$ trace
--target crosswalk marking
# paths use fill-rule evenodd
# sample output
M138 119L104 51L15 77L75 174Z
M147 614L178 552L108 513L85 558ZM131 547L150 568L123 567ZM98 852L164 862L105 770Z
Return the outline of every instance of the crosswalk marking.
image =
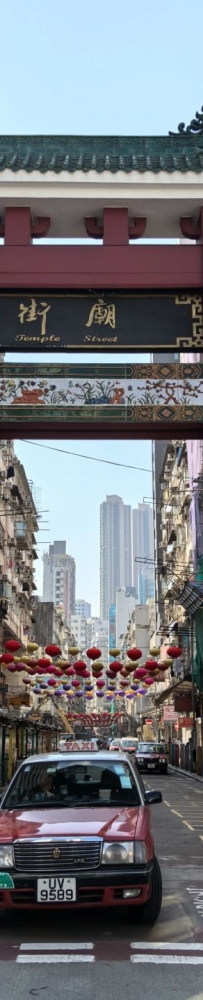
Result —
M60 954L56 953L51 955L49 954L24 954L20 953L17 957L16 962L23 964L42 964L77 963L95 963L95 956L87 954L78 954L74 953L64 954Z
M192 955L167 955L147 954L145 955L141 954L131 956L131 962L134 964L152 964L179 965L177 964L186 965L203 965L203 957L196 956Z
M196 951L203 952L203 944L199 943L195 944L194 943L170 942L143 942L137 941L139 942L131 942L131 949L140 951L145 950L149 952L152 951L166 951L177 952L175 951L186 952L191 951L198 952Z
M93 950L94 946L93 942L79 942L75 943L71 942L70 943L64 942L52 943L49 942L31 943L28 942L20 944L20 951L30 952L31 951L41 952L54 951L89 951Z

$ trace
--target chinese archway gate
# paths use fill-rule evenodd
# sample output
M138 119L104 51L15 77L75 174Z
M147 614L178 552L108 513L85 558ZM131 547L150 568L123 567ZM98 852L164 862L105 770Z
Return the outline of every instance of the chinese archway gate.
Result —
M0 364L0 417L2 438L23 437L140 437L202 437L203 405L203 366L200 359L203 346L203 115L197 115L188 128L181 126L178 133L160 137L0 137L0 307L0 351L7 359ZM142 365L135 363L137 351L151 354L169 352L178 354L179 363ZM69 363L69 354L80 351L87 355L84 366ZM134 363L117 364L119 352L136 356ZM54 354L67 353L67 364L54 364ZM40 353L53 353L53 363L41 364ZM115 364L102 364L103 353L115 355ZM11 351L19 353L18 365L10 364L8 358ZM195 355L198 359L192 365L184 360L185 353ZM28 363L22 366L19 360L22 352L28 354ZM30 351L40 356L36 363L29 362ZM96 353L94 365L88 363L89 351ZM84 241L62 244L51 241L72 240ZM145 243L142 239L174 242Z

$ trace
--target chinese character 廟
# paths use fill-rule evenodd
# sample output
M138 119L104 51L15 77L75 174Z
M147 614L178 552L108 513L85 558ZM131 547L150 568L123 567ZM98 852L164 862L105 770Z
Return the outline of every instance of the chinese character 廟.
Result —
M115 304L106 304L103 300L99 298L97 303L93 305L90 311L88 320L85 327L90 327L94 323L100 325L109 325L113 329L115 329L116 322L115 311Z

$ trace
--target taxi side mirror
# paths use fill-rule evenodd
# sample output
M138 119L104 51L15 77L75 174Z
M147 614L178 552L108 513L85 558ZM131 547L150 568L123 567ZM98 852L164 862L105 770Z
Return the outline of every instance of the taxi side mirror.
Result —
M145 800L147 805L151 805L162 802L162 794L160 791L156 790L147 790L145 793Z

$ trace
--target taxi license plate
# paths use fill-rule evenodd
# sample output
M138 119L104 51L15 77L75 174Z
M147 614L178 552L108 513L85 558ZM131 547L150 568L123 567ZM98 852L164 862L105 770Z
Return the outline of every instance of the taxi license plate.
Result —
M155 763L149 763L148 766L148 768L153 769L155 768Z
M37 881L37 902L42 903L70 903L76 900L76 878L66 878L62 876L58 878L54 877L39 879Z

